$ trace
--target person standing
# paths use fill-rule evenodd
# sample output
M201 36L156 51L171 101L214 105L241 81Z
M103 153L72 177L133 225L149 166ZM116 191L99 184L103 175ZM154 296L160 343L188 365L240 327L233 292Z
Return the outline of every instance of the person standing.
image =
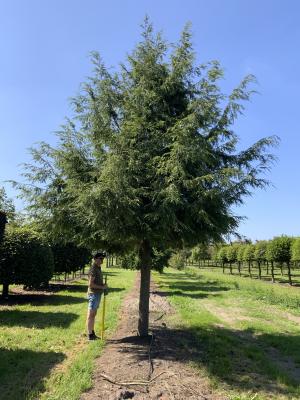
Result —
M107 289L107 285L103 284L103 276L101 266L105 257L105 253L97 252L93 257L93 262L88 274L89 278L88 289L88 306L87 321L86 321L88 337L89 340L94 340L100 338L95 334L94 327L95 323L95 319L100 303L103 292Z

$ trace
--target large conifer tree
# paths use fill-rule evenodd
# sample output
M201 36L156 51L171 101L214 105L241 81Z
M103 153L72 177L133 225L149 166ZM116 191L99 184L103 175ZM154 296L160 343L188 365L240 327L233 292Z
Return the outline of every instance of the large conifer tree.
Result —
M59 142L55 149L44 143L37 149L31 150L37 165L27 165L25 175L34 186L23 186L23 194L27 197L32 214L41 219L48 230L85 245L97 247L121 246L130 249L135 248L140 255L141 281L138 331L141 336L148 335L149 291L152 248L191 246L209 239L219 240L223 235L233 231L238 227L239 217L232 214L232 206L241 203L254 187L263 187L267 183L261 174L269 165L273 158L266 150L277 141L272 137L262 139L249 148L239 152L236 148L238 137L231 129L235 119L243 110L242 102L249 99L250 92L248 86L254 78L248 75L230 95L225 95L218 86L224 72L216 61L203 65L196 65L188 27L184 30L177 46L169 46L160 34L155 34L150 23L146 20L143 27L142 40L115 73L110 73L96 52L92 57L95 68L93 76L83 85L80 95L72 100L75 116L66 123L58 134Z

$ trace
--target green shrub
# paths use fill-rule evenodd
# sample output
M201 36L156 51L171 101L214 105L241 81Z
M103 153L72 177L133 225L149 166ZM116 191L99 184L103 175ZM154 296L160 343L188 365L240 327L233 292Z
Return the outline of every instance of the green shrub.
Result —
M210 254L208 245L204 243L201 243L192 249L192 259L197 262L204 260L207 260L211 258L211 254Z
M43 285L47 285L53 274L54 265L52 252L50 246L45 243L35 232L22 228L17 228L13 229L8 229L0 246L0 282L8 287L9 284L22 284L29 288L36 288Z
M156 248L153 248L151 254L151 261L152 263L151 268L161 273L163 272L163 268L167 266L169 259L171 255L171 250L164 250ZM123 255L119 257L119 264L121 268L128 269L140 269L140 262L139 257L136 251L132 251Z
M173 267L174 268L180 270L184 269L185 263L185 255L180 252L179 252L172 254L172 255L169 260L169 266Z
M139 269L139 259L137 254L135 253L137 252L131 252L121 256L119 260L120 260L120 267L126 269Z
M67 244L59 243L55 243L51 245L52 253L53 251L54 263L54 273L68 273L73 272L84 269L85 265L90 261L91 257L91 252L87 249L83 247L78 246L73 243L65 243Z
M152 252L152 268L160 273L162 273L165 266L166 267L167 266L172 253L171 252L169 249L165 250L154 248Z

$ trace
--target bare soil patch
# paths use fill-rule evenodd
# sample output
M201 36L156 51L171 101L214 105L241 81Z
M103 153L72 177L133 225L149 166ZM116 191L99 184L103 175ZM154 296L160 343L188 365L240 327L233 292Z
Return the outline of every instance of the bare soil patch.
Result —
M243 321L250 321L254 319L243 315L243 310L240 308L236 307L232 307L226 306L226 310L224 307L218 306L212 303L213 302L208 302L202 301L202 306L206 308L205 309L219 318L231 326L238 322Z
M93 388L82 395L81 400L90 400L94 399L111 400L133 399L138 400L175 400L192 399L222 400L226 398L212 392L207 378L189 366L190 354L184 346L179 331L168 328L166 318L173 311L165 296L162 296L152 282L150 302L150 330L152 334L147 338L139 338L136 332L138 311L139 279L137 279L135 287L124 300L116 333L109 339L101 356L96 360L93 378Z

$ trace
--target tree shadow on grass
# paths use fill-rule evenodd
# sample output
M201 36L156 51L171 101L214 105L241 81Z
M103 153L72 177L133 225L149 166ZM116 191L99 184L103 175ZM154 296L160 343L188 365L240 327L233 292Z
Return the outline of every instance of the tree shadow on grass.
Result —
M33 306L46 305L64 305L77 304L85 302L87 300L83 297L77 297L64 295L50 294L52 293L46 294L35 294L27 293L21 292L23 293L11 293L7 299L0 298L0 306L3 305L11 306L16 305L29 304Z
M33 293L25 291L17 292L10 292L9 297L6 299L0 297L0 306L9 306L18 305L29 304L33 306L48 305L65 305L78 304L83 303L87 301L87 286L77 285L73 285L67 286L63 285L63 290L74 294L78 293L80 296L74 296L68 295L58 294L51 292L43 292L39 293L37 292ZM126 290L123 288L118 288L110 287L108 293L120 292Z
M171 284L176 284L184 286L188 286L192 284L198 285L199 287L204 286L202 287L207 287L208 290L212 290L215 288L221 290L230 290L232 285L224 283L222 287L220 286L220 282L212 279L208 281L207 277L191 272L192 273L187 272L183 273L167 273L163 272L162 277L167 277L167 282Z
M67 287L66 286L65 290L72 293L77 293L75 292L82 293L86 293L87 291L87 286L77 285L72 285ZM115 292L119 292L125 290L124 288L119 288L109 287L109 291L110 293Z
M159 290L161 291L152 291L152 293L158 295L158 296L167 297L172 296L187 297L195 299L201 299L209 297L207 293L189 293L179 290L163 291ZM217 294L214 294L214 296L217 296Z
M239 390L257 392L261 390L276 395L289 394L293 393L300 396L300 335L266 334L256 335L253 330L238 331L216 326L169 329L164 326L153 328L154 340L152 354L153 359L179 361L190 363L199 368L204 368L210 376ZM285 354L287 349L290 354ZM140 352L141 358L144 355Z
M122 350L132 352L135 347L137 362L149 358L147 348L151 342L151 356L153 360L166 360L180 362L193 365L197 368L205 369L210 377L237 390L244 392L252 391L254 393L261 391L277 396L293 394L300 397L300 365L296 363L300 361L300 336L273 334L266 334L256 335L253 330L238 331L212 325L207 327L195 326L191 328L174 328L170 329L164 326L160 327L155 326L152 331L154 336L154 340L131 336L118 341L125 344ZM289 354L286 354L285 348L289 348Z
M54 312L31 311L11 310L0 310L0 326L4 326L13 327L13 326L42 329L54 326L57 327L66 328L74 321L78 318L78 315L72 313Z
M51 369L57 364L63 361L65 357L64 353L48 352L39 352L28 350L19 349L11 350L0 348L0 385L1 389L0 394L0 400L7 400L12 399L25 400L29 398L38 398L38 392L44 391L44 379L48 376Z
M154 291L155 294L165 296L171 296L173 295L198 299L205 298L209 296L216 296L222 292L231 290L231 288L227 286L223 286L217 285L215 281L209 282L208 283L206 279L203 283L200 276L195 279L195 276L191 275L187 273L176 274L172 273L173 274L164 273L168 278L167 285L170 291ZM175 274L176 279L173 278ZM180 279L177 278L180 277Z

